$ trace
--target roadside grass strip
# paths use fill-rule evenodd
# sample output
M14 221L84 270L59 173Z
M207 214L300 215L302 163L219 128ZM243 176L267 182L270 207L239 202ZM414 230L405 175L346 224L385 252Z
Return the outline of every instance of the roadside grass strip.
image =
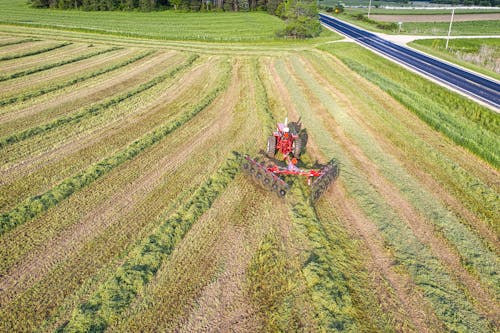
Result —
M475 273L485 283L498 294L500 293L500 278L498 274L500 268L497 257L494 253L483 244L482 240L465 225L460 222L458 218L443 206L432 194L427 191L412 177L401 166L394 158L384 152L373 137L368 134L344 111L340 108L329 93L305 71L303 66L295 57L292 61L294 69L300 76L309 89L313 92L335 120L354 140L357 146L361 148L367 156L379 166L382 173L388 180L396 186L403 196L407 198L414 208L432 224L435 231L440 234L456 249L464 265ZM498 195L491 189L487 193L483 193L485 201L490 201L492 206L498 208Z
M191 55L186 62L176 67L167 73L157 77L147 82L132 90L87 108L80 112L66 117L61 117L51 122L35 127L30 128L26 130L0 139L0 149L4 148L4 147L27 139L36 135L50 131L60 126L71 123L77 123L84 119L95 116L112 106L117 104L127 99L145 91L170 78L182 70L190 66L199 56L197 55Z
M181 115L167 124L160 127L148 133L125 148L120 150L113 155L91 166L85 170L65 180L48 191L40 195L35 196L26 200L8 213L3 214L0 218L0 235L27 221L32 219L71 195L73 193L88 185L114 168L135 157L142 151L158 142L167 135L187 122L207 107L219 94L225 87L227 83L227 78L222 82L189 111Z
M401 103L436 130L446 135L457 144L466 148L496 167L500 167L500 138L498 134L500 126L500 115L495 113L444 88L431 83L415 74L405 70L383 58L373 55L367 55L365 51L353 45L349 45L336 48L323 45L322 49L335 55L351 69L378 86ZM365 62L361 63L351 57L352 52L364 54L376 62L374 64ZM397 78L393 78L394 73L398 73Z
M154 51L146 51L134 57L122 62L113 65L107 68L100 69L91 73L73 79L65 82L49 85L45 86L38 90L24 93L24 94L11 97L0 100L0 106L4 106L19 102L22 102L61 89L71 86L89 79L94 78L103 74L111 72L117 69L121 68L138 61L156 52Z
M2 61L16 59L29 56L37 55L54 50L73 44L69 42L65 42L65 43L58 44L54 46L51 46L36 50L28 51L23 53L6 55L4 56L0 56L0 61ZM13 43L16 44L20 44L18 43Z
M175 212L152 234L140 245L131 251L129 258L116 272L114 276L101 286L95 294L85 303L74 310L72 318L65 326L58 330L64 332L84 331L101 332L124 310L135 300L136 296L142 293L146 285L151 281L162 264L170 255L180 240L182 240L193 224L206 212L239 172L240 166L239 157L230 157L218 171L196 190L186 203Z
M341 173L341 179L344 183L349 195L356 199L362 211L377 227L387 246L392 249L395 260L396 268L409 274L424 296L430 301L437 316L446 326L451 331L489 332L493 325L482 316L477 313L467 295L448 271L432 253L428 247L422 244L394 209L386 203L361 170L349 157L339 144L334 140L329 132L318 119L309 112L300 112L303 120L311 131L322 153L326 156L335 156L339 161L344 169L350 171ZM294 82L288 82L287 86L299 104L298 110L308 110L303 94Z
M2 47L7 46L20 44L30 42L40 41L39 39L29 38L27 39L23 39L15 41L6 42L2 43L0 43L0 47Z
M73 63L107 53L122 49L119 47L111 47L111 48L98 51L86 54L81 55L77 57L66 60L64 60L54 63L44 65L34 68L14 73L2 76L0 76L0 82L6 81L12 79L48 70L57 67Z

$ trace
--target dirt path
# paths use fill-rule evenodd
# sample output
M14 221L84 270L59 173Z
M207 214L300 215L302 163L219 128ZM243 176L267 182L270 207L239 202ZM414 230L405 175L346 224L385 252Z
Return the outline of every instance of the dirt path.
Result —
M186 161L195 150L203 152L203 145L208 139L224 130L230 123L232 118L226 113L231 111L229 107L218 113L216 118L198 131L204 135L193 135L180 146L176 147L175 152L164 157L151 167L149 172L142 175L133 182L121 189L106 201L101 203L75 225L66 230L53 239L45 243L39 248L33 251L17 266L0 279L0 289L7 291L1 295L0 303L6 304L15 297L15 295L21 293L41 278L57 265L82 248L84 244L108 228L114 221L132 210L137 202L145 197L147 193L157 186L163 175L173 172L178 166Z
M374 14L370 15L370 19L377 21L386 22L450 22L451 16L451 10L449 15L436 15L432 14L428 15L386 15ZM500 20L500 13L485 13L481 14L455 14L453 20L455 22L478 21L490 20L494 21L496 20Z
M451 249L443 238L436 234L434 229L429 221L424 217L407 201L400 194L399 190L382 175L376 164L369 159L364 153L349 137L339 126L322 106L318 104L315 110L320 114L324 124L347 153L360 167L364 172L371 184L384 199L386 203L398 213L411 229L420 242L429 246L433 253L448 269L449 273L455 276L470 292L479 302L476 305L479 311L492 320L499 314L498 307L494 299L462 265L461 260L457 253ZM374 139L379 142L380 133L374 133ZM335 95L339 95L342 92L335 88ZM347 113L352 114L353 110L346 109Z

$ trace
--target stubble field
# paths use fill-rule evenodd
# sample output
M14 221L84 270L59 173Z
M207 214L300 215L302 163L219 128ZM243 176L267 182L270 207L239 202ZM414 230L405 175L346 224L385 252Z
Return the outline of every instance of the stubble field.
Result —
M350 44L338 43L294 48L256 46L174 45L115 37L90 43L88 34L65 32L65 37L51 38L45 30L3 26L0 35L0 331L323 331L446 331L495 332L499 323L499 115L410 73L394 75L403 69ZM293 120L300 117L310 137L303 162L340 160L341 177L313 207L307 199L308 187L298 179L285 200L263 190L240 173L238 152L257 156L273 126L287 116Z

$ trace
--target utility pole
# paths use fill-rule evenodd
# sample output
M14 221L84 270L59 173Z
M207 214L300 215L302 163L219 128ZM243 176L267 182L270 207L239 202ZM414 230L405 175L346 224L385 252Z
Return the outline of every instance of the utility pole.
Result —
M370 0L369 3L368 12L368 16L367 14L368 18L370 18L370 14L371 8L372 0Z
M448 47L451 31L454 15L455 9L454 7L452 10L452 12L449 28L448 35L446 43L446 47L444 48L448 49Z

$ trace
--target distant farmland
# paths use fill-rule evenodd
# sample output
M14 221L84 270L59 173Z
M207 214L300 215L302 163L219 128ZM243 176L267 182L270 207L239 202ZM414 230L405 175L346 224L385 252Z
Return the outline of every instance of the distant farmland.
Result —
M229 331L339 331L496 332L499 322L499 170L500 160L499 115L441 87L435 85L351 43L330 43L314 47L314 42L285 45L185 43L147 39L130 39L115 35L94 35L87 33L0 25L0 331ZM261 189L240 173L239 152L257 156L277 122L286 118L301 119L310 136L303 163L311 164L337 158L341 166L340 178L314 207L309 202L307 185L298 179L285 200Z

